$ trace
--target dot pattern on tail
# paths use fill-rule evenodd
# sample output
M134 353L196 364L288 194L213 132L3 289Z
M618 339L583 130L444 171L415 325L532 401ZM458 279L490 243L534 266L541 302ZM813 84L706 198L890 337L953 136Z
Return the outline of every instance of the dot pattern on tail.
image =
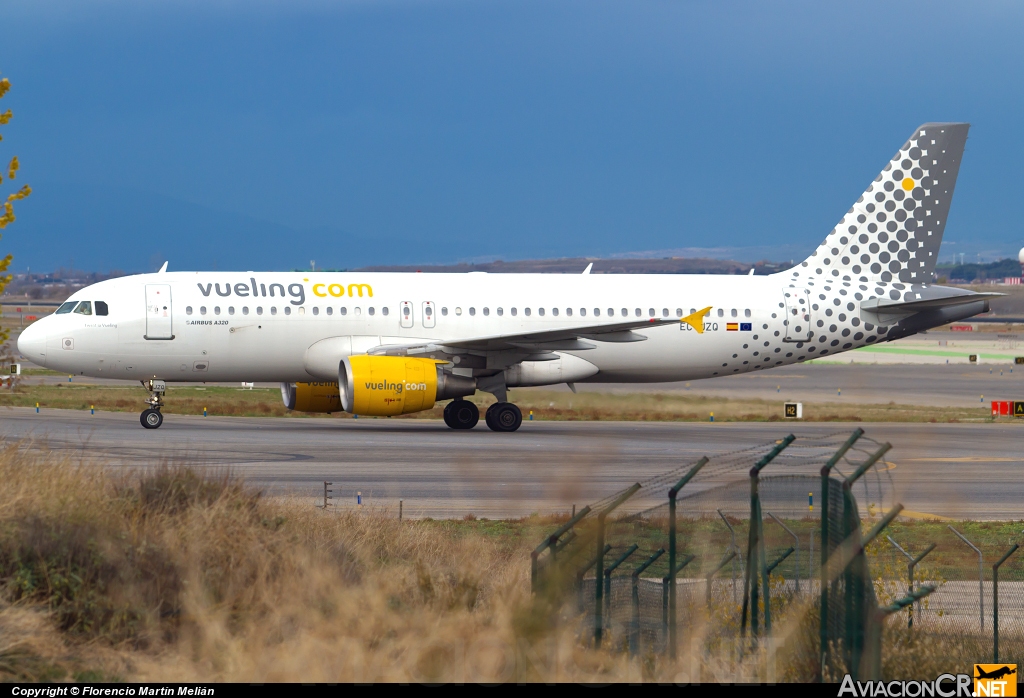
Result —
M901 336L909 332L896 321L889 326L876 326L862 317L861 302L873 299L914 300L931 282L970 125L957 123L928 123L918 128L812 255L793 269L774 275L783 285L779 306L757 329L762 330L745 341L714 375L752 371L811 359Z
M906 284L928 283L935 267L969 126L965 124L926 124L918 128L815 252L790 273L794 281L843 279L847 281L880 282L890 287L889 297L898 298L891 290L906 291Z

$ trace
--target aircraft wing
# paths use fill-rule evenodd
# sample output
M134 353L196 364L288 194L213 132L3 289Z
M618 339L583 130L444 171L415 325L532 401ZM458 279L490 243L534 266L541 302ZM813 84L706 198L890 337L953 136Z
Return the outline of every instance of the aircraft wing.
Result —
M597 347L590 341L605 342L630 342L643 341L648 338L634 330L686 323L699 333L703 333L703 318L711 311L710 306L683 318L667 319L655 318L618 322L596 323L521 333L514 333L448 340L421 341L407 344L387 344L371 348L367 353L373 355L416 355L432 353L457 354L468 352L485 352L508 351L530 354L541 354L562 350L585 350Z

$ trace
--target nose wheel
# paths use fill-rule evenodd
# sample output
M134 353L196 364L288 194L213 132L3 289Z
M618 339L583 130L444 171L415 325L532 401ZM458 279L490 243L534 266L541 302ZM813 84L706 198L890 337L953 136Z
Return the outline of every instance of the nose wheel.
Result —
M158 429L162 424L163 420L161 409L164 405L163 398L167 386L163 380L151 380L143 381L143 386L149 391L150 395L146 402L150 407L143 411L140 416L140 421L142 426L147 429Z
M514 432L522 425L522 415L521 411L515 404L507 402L498 402L491 405L485 414L485 422L490 429L497 432Z
M162 425L163 419L162 414L159 409L151 408L143 411L140 417L140 420L143 427L149 429L154 429L158 428Z

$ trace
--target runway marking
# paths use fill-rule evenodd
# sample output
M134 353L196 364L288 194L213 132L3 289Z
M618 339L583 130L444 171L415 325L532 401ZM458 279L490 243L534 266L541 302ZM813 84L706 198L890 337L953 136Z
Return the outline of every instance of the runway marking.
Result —
M899 516L920 520L929 520L952 521L957 519L949 517L934 514L912 511L904 509L900 512Z
M984 463L995 462L1020 462L1023 458L1011 457L999 457L995 456L991 457L979 456L964 456L960 457L943 457L921 458L916 458L904 459L913 462L980 462Z

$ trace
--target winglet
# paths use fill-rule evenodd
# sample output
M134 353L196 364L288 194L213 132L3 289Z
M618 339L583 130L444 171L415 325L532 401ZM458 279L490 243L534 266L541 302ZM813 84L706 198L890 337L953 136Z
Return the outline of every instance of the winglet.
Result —
M690 325L698 334L702 334L704 330L703 318L709 314L713 306L709 306L680 319L680 322Z
M157 273L165 273L167 270L168 265L168 261L165 261Z
M589 275L591 272L593 265L592 261L591 264L590 262L582 273L584 275Z

